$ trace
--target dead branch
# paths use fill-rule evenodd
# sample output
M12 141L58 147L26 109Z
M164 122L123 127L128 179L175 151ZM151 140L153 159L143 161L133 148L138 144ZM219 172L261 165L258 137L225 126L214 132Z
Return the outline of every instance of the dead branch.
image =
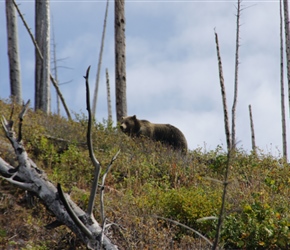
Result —
M13 129L13 122L6 120L4 116L1 121L7 137L10 141L16 153L19 165L16 169L11 166L0 157L0 173L2 178L22 189L30 191L40 198L43 203L55 216L57 221L56 225L60 225L64 224L68 227L86 244L89 249L97 249L101 246L106 249L118 249L115 245L111 243L110 239L105 235L103 235L103 229L95 219L76 205L70 198L69 194L63 194L59 185L58 189L48 180L46 174L36 166L36 164L29 158L22 142L18 140ZM22 120L28 107L27 103L23 108L18 118Z
M201 234L197 231L177 221L170 219L159 216L151 216L154 218L165 220L170 222L176 225L178 225L189 230L193 232L203 239L211 246L213 246L212 242L207 238L203 235Z
M93 100L93 105L92 112L94 119L96 116L97 96L98 95L99 81L101 68L103 51L104 47L105 35L106 31L106 27L108 12L109 4L109 0L107 0L106 8L105 13L103 28L101 43L99 57L97 73L96 78L94 95Z
M221 89L222 98L223 104L224 115L225 131L226 135L227 147L228 151L230 150L231 146L231 141L230 137L231 137L230 133L229 124L228 113L226 97L226 93L225 89L223 73L222 64L219 47L218 39L218 35L215 31L215 37L217 53L218 62L219 74Z
M101 165L100 164L96 158L93 151L92 138L92 134L91 130L92 124L92 117L90 105L90 98L89 79L88 81L89 76L90 66L89 66L86 72L86 76L84 77L86 80L86 97L87 103L88 119L87 140L88 147L89 151L89 155L94 167L95 167L94 178L90 195L88 207L87 212L90 216L93 216L93 207L97 190L99 177L101 169Z
M107 175L109 171L112 166L113 162L115 161L117 157L120 152L120 150L119 150L112 159L106 170L106 171L103 176L102 179L101 189L100 194L101 213L102 222L104 225L105 221L104 206L103 203L104 205L103 195L104 197L104 192L105 180Z

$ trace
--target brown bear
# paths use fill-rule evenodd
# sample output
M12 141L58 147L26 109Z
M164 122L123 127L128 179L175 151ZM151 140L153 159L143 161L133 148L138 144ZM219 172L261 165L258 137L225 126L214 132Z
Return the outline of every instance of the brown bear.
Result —
M177 128L169 124L155 124L150 122L146 120L141 120L137 119L136 115L132 116L123 117L121 123L120 127L123 132L132 137L137 137L144 136L148 137L153 140L162 142L162 143L173 147L173 149L181 151L186 154L187 150L187 142L182 132Z

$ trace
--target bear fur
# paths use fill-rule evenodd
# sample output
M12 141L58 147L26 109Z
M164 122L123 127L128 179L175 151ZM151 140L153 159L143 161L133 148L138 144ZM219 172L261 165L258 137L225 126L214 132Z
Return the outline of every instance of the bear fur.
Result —
M187 142L185 137L183 133L177 128L169 124L155 124L150 122L146 120L141 120L137 119L136 115L132 116L123 117L121 123L120 127L123 132L132 137L137 137L144 136L156 141L160 141L162 143L173 147L173 149L181 151L186 154L187 150Z

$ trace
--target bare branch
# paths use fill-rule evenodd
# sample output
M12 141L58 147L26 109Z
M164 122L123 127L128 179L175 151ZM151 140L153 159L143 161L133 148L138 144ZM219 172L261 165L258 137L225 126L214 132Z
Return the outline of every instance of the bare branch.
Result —
M231 137L230 133L229 124L228 113L226 97L226 93L225 89L223 73L222 64L220 53L218 40L218 36L216 32L215 33L215 37L217 53L218 62L219 72L220 83L221 87L221 91L223 103L224 116L225 130L226 135L227 147L228 151L230 150L231 146L231 141L230 137Z
M113 163L116 159L118 155L120 152L120 150L119 150L112 159L106 170L106 171L103 176L102 179L101 189L100 194L101 213L102 222L104 223L105 219L104 208L104 199L103 201L104 190L105 180L108 173Z
M96 116L97 96L98 95L99 81L101 68L103 51L104 47L104 42L105 38L106 28L107 18L108 14L109 0L107 0L105 15L104 20L102 36L100 49L98 65L97 73L96 78L95 89L94 93L93 102L92 112L94 119Z
M197 231L177 221L166 218L159 216L155 216L155 215L151 217L156 218L168 221L180 226L181 226L193 232L199 236L203 239L211 246L213 245L211 241Z
M19 115L19 133L18 131L19 135L17 140L19 143L22 139L22 126L23 118L27 111L29 107L30 102L30 98L25 105L24 105L22 110L20 114Z
M72 219L76 224L85 234L85 235L91 239L92 239L93 235L92 234L81 221L74 212L71 208L67 200L66 199L61 187L61 186L58 182L57 187L58 193L60 197L60 198L64 205L67 211Z
M94 178L90 195L88 207L87 212L90 216L93 216L93 208L96 194L98 186L98 182L101 168L100 164L96 158L93 151L92 138L92 133L91 129L92 125L92 117L90 105L90 98L89 81L89 77L90 65L87 70L86 75L84 78L86 79L86 97L87 103L88 119L87 140L88 147L89 151L89 155L93 164L94 168L95 166Z
M67 226L86 244L89 249L100 249L101 245L105 249L118 249L115 245L111 243L110 239L102 233L103 230L95 219L86 213L81 209L70 199L69 195L63 195L60 186L59 189L60 193L56 188L47 178L44 172L37 168L36 164L29 158L22 143L16 139L16 137L12 127L13 123L9 121L8 123L4 116L2 120L3 127L15 151L20 167L14 168L0 158L0 172L2 177L9 182L21 188L32 192L40 198L48 209L54 214L59 222L58 224L63 224ZM19 116L21 120L25 113L23 110ZM28 105L23 107L24 109L29 106ZM63 205L67 202L66 206Z

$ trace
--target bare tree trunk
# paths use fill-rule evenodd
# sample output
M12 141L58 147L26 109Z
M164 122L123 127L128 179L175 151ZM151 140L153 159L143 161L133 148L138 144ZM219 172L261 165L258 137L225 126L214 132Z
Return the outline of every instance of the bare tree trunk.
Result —
M224 114L225 132L226 136L227 146L228 151L230 151L231 147L231 142L229 124L228 111L227 107L226 94L224 82L223 72L222 67L222 63L220 55L218 39L218 36L216 32L215 33L215 37L217 53L218 62L219 72L220 83L221 87L221 91L223 103Z
M35 33L36 41L40 49L43 59L43 61L36 50L35 53L36 61L35 72L35 109L39 109L43 111L48 114L50 111L50 13L49 0L35 0Z
M112 111L111 102L110 87L109 76L108 69L106 69L106 77L107 93L107 99L108 115L108 124L112 124Z
M282 9L282 5L281 0L280 1L280 65L280 70L281 76L280 74L281 88L281 106L282 126L282 134L283 152L283 156L285 161L287 162L287 141L286 122L286 118L285 103L284 84L284 72L283 67L284 69L283 56L283 31L283 24Z
M116 0L115 3L115 75L116 97L116 107L117 123L121 120L123 116L127 116L127 109L126 88L126 55L125 51L126 47L125 42L125 18L124 7L125 3L124 0Z
M221 89L223 104L224 111L224 115L225 131L227 144L228 156L227 165L225 171L224 180L223 184L224 186L222 198L222 203L218 220L215 239L212 248L212 250L214 250L218 249L218 245L220 236L220 233L223 221L225 204L226 195L227 191L228 179L230 162L232 157L231 154L232 150L231 146L231 142L229 124L227 105L226 98L226 94L225 90L223 74L222 65L219 48L218 37L217 33L215 31L215 37L217 53L218 64Z
M234 95L234 99L232 109L232 142L231 144L233 148L235 148L236 142L236 123L235 125L236 119L236 110L238 91L238 74L239 56L239 39L240 21L240 0L238 0L237 14L236 39L236 45L235 64L235 80Z
M252 150L255 154L256 152L256 145L255 140L254 125L253 121L252 112L251 105L249 105L249 114L250 118L251 134Z
M98 68L96 78L95 89L94 93L93 102L92 113L94 119L96 115L97 98L99 85L100 71L101 71L102 57L104 45L105 35L106 29L106 25L108 12L109 0L107 0L106 10L105 13L103 29L101 44L99 57Z
M290 115L290 45L289 28L289 21L288 6L288 2L287 0L283 0L284 6L284 16L285 40L286 51L287 59L287 69L288 87L288 92L289 110L289 117Z
M12 1L10 0L6 0L6 11L8 42L8 55L9 61L10 83L10 93L11 95L18 104L21 104L22 100L22 94L20 74L20 60L19 53L18 38L18 34L16 14L15 7Z
M19 133L17 139L13 126L14 122L10 120L8 122L3 115L1 121L7 137L10 141L14 149L19 163L18 167L14 168L7 163L0 157L0 174L4 179L20 188L28 191L40 198L49 211L55 215L56 219L57 220L46 226L49 229L53 229L63 224L70 228L86 245L88 249L107 249L116 250L118 249L104 233L105 222L102 228L94 217L93 213L88 214L75 204L70 198L69 194L64 194L60 184L57 185L57 188L48 180L46 175L28 156L22 142L22 124L23 118L29 106L29 101L28 101L19 115ZM107 174L119 152L112 158L110 165L107 168L106 174ZM103 178L101 189L104 189L105 175ZM90 154L95 159L92 148L90 148ZM89 138L88 146L90 147L92 138ZM91 195L96 193L96 190L92 190ZM103 200L103 192L99 197ZM104 217L104 210L102 214L102 220ZM103 204L101 204L101 209L104 209ZM94 163L93 158L91 163Z

